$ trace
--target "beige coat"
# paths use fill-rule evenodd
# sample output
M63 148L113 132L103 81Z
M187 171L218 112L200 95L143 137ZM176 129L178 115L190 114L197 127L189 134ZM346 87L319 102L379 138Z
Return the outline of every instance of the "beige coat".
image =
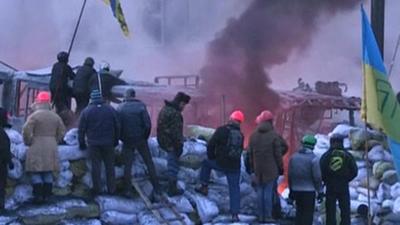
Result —
M62 140L65 132L65 127L60 117L55 113L50 110L50 104L38 104L34 106L34 113L29 116L23 128L23 137L25 145L29 146L26 154L25 169L28 172L33 172L56 171L59 169L59 163L57 147L58 147L58 142Z

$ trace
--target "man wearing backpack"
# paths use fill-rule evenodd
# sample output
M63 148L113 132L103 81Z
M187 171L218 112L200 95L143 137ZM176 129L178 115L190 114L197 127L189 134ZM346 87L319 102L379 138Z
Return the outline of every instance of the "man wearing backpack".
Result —
M200 178L201 186L196 188L195 191L206 196L208 195L208 185L210 178L211 170L213 169L224 172L227 178L229 187L230 209L233 222L240 221L238 216L240 208L240 178L241 156L243 149L243 143L244 137L240 130L240 125L244 120L244 115L241 111L237 110L230 115L230 119L227 125L219 127L210 139L207 149L207 153L208 159L204 160L200 173Z
M322 179L326 187L326 225L336 225L336 203L338 200L339 204L341 218L340 225L350 225L350 206L349 183L352 180L357 176L358 168L352 155L343 148L343 141L344 137L340 135L332 135L330 139L330 149L324 154L322 156L320 160L320 164Z

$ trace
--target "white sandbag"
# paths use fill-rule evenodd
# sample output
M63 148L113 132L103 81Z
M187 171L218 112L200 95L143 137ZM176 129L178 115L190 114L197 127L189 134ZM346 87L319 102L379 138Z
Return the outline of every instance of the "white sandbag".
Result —
M358 198L358 191L357 193L356 188L352 187L350 187L349 190L351 200L354 200Z
M16 218L18 217L13 216L0 216L0 224L8 224L18 219Z
M18 159L22 161L25 161L26 156L26 152L28 147L23 144L24 143L16 144L12 143L10 147L10 150L13 156Z
M160 148L156 137L153 137L148 139L148 143L151 154L153 157L157 157L166 158L167 154L165 151Z
M55 215L66 214L67 212L67 210L63 208L58 207L53 205L44 205L46 206L41 206L24 210L18 211L18 215L24 217L32 217L41 215L42 216Z
M376 196L375 195L375 191L371 190L366 189L368 188L359 187L356 189L358 193L366 196L368 195L368 190L370 195L372 197Z
M156 219L154 215L153 215L148 212L144 211L145 212L140 212L138 216L138 221L140 225L160 225L160 222Z
M397 198L396 198L395 202L394 200L393 211L395 213L400 213L400 197L399 197Z
M362 168L358 170L358 173L355 179L353 180L360 181L361 181L367 178L367 170L366 168Z
M12 158L12 160L14 167L12 170L8 169L8 177L16 180L21 178L23 174L23 166L19 160L15 158Z
M394 189L391 189L391 186L384 183L381 183L378 188L377 193L377 197L378 201L382 202L383 200L391 198L392 190L394 191ZM397 190L396 188L396 192L392 193L397 195L398 192L400 197L400 188L397 192Z
M165 208L161 208L159 211L163 218L167 219L175 219L177 216L169 209ZM194 223L190 220L186 214L181 213L181 214L178 215L181 217L183 217L183 221L184 221L183 224L192 225L194 225ZM182 223L183 222L178 221L175 221L168 224L173 225L181 225Z
M206 155L207 151L207 148L205 143L203 142L189 141L185 141L184 144L182 156L189 155L193 155L202 156Z
M60 171L64 171L69 169L70 165L70 162L68 161L63 161L59 163L60 169Z
M115 196L100 196L95 198L95 200L99 205L101 212L110 211L117 211L123 213L138 213L144 209L145 207L144 203L140 200L132 200L119 197Z
M219 214L219 210L215 202L213 202L202 196L195 194L197 195L192 195L194 201L196 205L197 210L202 223L205 223L210 221Z
M389 208L391 210L395 209L394 208L394 201L392 200L386 199L388 200L384 200L382 203L382 208Z
M91 178L91 174L88 170L88 172L86 172L82 179L82 183L88 187L91 188L93 187L92 176Z
M192 213L194 210L192 206L187 198L183 196L177 196L175 197L168 197L169 202L170 202L175 205L176 208L179 212L184 213Z
M369 160L373 162L382 161L387 161L389 159L390 161L388 154L390 155L383 147L382 145L376 145L370 150L368 154Z
M58 207L66 209L73 208L82 208L87 207L87 205L83 200L77 199L69 199L71 200L60 201L62 202L57 202L55 205Z
M89 219L91 220L83 219L73 219L69 220L64 220L59 223L59 225L102 225L101 221L96 219Z
M14 193L12 194L12 198L14 199L16 203L23 203L27 201L31 198L32 198L32 187L31 185L27 185L23 184L24 185L19 185L14 189Z
M207 141L209 141L211 138L215 131L215 129L202 126L196 125L187 125L187 135L191 137L197 138L202 137Z
M76 145L75 146L59 145L58 148L59 161L66 161L82 159L87 157L88 151L87 149L82 151L78 148L80 147Z
M62 188L64 188L70 185L73 177L73 173L69 170L65 170L60 172L58 178L56 182L56 186Z
M101 217L100 217L103 222L110 224L120 225L121 224L125 225L136 224L137 222L137 215L135 214L129 213L129 214L116 211L108 211L101 213Z
M18 204L20 204L16 202L12 197L11 195L10 197L6 198L5 204L5 208L9 210L14 210L18 208Z
M77 145L79 144L78 137L78 129L76 128L72 128L74 129L71 129L66 133L64 137L64 141L69 145Z
M346 124L340 124L338 125L334 128L332 132L329 133L329 136L331 136L335 134L337 134L343 136L348 137L350 133L350 131L356 129L356 128Z
M168 163L166 159L157 157L154 157L153 160L156 170L158 174L162 174L167 171L168 167L167 168Z
M317 142L314 148L314 151L313 151L316 155L320 157L321 156L328 150L330 146L329 141L329 137L325 135L319 134L318 134L314 136L317 140Z
M24 143L23 142L23 138L21 134L17 131L11 128L8 128L4 129L7 134L9 138L11 143L18 144Z
M396 198L400 197L400 183L396 182L398 183L393 184L395 185L390 186L386 184L382 183L381 185L385 185L388 188L390 188L390 192L389 192L391 197L394 199L398 199Z

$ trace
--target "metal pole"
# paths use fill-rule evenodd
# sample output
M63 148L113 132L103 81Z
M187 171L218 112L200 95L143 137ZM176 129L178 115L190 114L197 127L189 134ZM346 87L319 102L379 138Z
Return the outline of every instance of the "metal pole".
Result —
M77 24L76 24L73 36L68 50L68 54L70 55L75 39L78 29L80 23L84 10L87 0L84 0L80 13L79 17L78 18Z
M389 69L388 78L389 79L391 75L394 65L398 50L400 43L400 35L399 35L396 45L395 49L391 62Z
M380 51L383 59L384 57L384 27L385 7L385 0L372 0L371 5L371 23Z

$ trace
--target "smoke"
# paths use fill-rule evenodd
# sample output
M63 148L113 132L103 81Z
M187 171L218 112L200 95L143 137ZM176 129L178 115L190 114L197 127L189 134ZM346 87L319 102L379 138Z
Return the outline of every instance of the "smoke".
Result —
M254 0L239 18L229 20L225 28L217 34L215 39L209 43L206 63L201 72L203 79L203 91L213 96L226 95L231 109L240 109L244 111L248 122L247 126L251 126L257 114L266 109L275 111L279 104L279 95L270 88L271 82L268 72L272 67L286 62L293 52L301 52L308 47L318 27L321 18L330 17L339 11L350 9L359 4L360 0L283 0ZM286 79L285 75L281 75L281 79Z

